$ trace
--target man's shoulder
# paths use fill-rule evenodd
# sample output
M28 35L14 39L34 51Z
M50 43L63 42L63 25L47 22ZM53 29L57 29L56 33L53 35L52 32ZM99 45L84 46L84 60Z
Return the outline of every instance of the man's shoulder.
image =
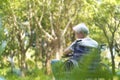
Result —
M97 43L97 41L89 37L88 37L83 40L88 41L92 41Z
M89 37L84 38L81 42L81 45L91 47L98 47L98 45L97 41L96 41L93 39Z

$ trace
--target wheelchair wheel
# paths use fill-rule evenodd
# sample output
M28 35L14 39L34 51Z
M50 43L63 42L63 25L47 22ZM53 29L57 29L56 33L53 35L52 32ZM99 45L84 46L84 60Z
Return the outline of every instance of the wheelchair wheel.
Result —
M74 65L72 61L71 60L67 60L67 62L66 60L63 66L63 67L66 72L70 72L74 67Z
M74 68L78 67L78 62L76 60L70 59L68 60L66 60L63 65L63 68L65 72L71 72Z

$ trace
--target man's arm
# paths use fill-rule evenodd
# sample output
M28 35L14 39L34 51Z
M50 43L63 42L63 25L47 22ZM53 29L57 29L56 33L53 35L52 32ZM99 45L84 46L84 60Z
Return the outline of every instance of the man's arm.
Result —
M74 50L75 40L69 47L64 50L63 55L66 55L72 53Z
M72 50L71 50L68 48L64 50L63 55L66 55L72 52Z

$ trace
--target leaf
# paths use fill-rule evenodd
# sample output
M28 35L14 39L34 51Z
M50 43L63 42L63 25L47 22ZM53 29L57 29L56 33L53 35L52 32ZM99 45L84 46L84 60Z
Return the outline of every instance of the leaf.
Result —
M6 46L7 46L7 42L5 41L4 40L0 46L0 55L1 55L3 51L4 51Z

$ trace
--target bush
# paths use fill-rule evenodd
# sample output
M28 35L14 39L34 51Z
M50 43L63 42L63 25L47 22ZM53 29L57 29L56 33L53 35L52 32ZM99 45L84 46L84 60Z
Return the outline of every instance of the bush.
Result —
M7 72L5 76L6 80L51 80L51 76L46 75L44 72L44 70L40 69L36 69L38 68L34 69L31 71L29 71L25 77L22 77L16 74L9 71L10 72Z

